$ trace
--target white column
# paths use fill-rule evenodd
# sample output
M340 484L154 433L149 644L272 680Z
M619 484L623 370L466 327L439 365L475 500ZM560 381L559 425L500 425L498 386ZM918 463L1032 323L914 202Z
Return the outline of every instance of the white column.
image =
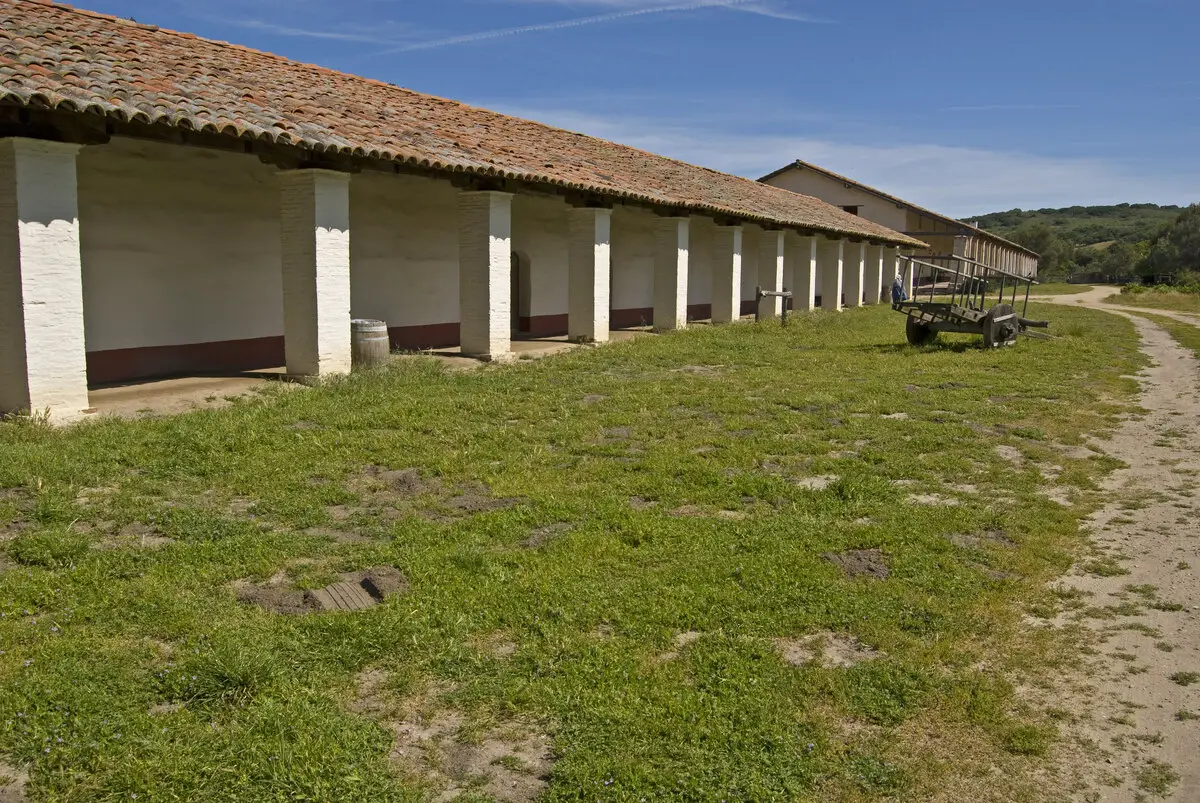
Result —
M665 217L658 220L655 236L654 273L654 328L662 330L685 329L687 322L688 276L689 250L689 217Z
M65 423L83 417L88 407L87 377L77 191L76 158L81 146L20 138L0 139L0 412L28 411L35 415L46 414L53 423Z
M743 230L742 226L717 226L714 234L712 264L712 306L711 319L714 324L734 322L740 319L742 271Z
M512 321L511 314L511 218L512 196L509 192L460 192L458 199L459 225L460 315L460 343L462 355L500 362L510 358Z
M911 300L914 294L918 266L912 264L911 260L902 263L904 267L903 275L906 293Z
M866 305L876 305L880 303L885 282L885 258L887 251L886 247L881 245L868 245L866 249L867 258L864 279L863 300ZM886 282L890 285L891 277L888 277Z
M759 278L758 285L765 291L780 292L783 287L785 260L785 235L783 231L764 230L759 237ZM759 300L758 313L761 318L779 317L782 312L782 297L765 297Z
M568 334L570 339L591 342L607 342L609 338L611 247L611 210L598 208L571 208L568 212L569 217L568 282Z
M865 268L866 244L862 243L846 242L843 251L843 287L847 307L855 308L863 305L863 288Z
M785 272L788 277L787 284L793 295L793 310L799 312L813 311L815 304L815 297L817 266L817 238L812 236L804 236L788 231L785 236Z
M821 276L822 296L822 309L839 312L842 308L841 300L843 289L843 241L821 238L818 244L818 270Z
M326 170L292 170L278 173L281 195L281 253L286 365L289 376L310 377L349 372L351 365L350 286L349 174Z

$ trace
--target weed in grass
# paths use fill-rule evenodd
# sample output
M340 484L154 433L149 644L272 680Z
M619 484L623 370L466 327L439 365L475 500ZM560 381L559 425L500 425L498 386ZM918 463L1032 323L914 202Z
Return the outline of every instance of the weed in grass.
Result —
M1172 643L1163 641L1159 641L1154 645L1158 650L1169 653L1174 651L1177 647Z
M1005 736L1003 741L1005 750L1016 755L1033 756L1045 756L1056 736L1056 729L1050 726L1021 725L1012 728Z
M60 569L73 567L90 552L91 541L87 536L71 531L67 528L57 527L52 529L21 533L7 545L8 555L20 564L51 569Z
M1154 601L1149 604L1149 607L1164 612L1177 612L1185 610L1185 606L1179 603L1160 601Z
M1187 687L1200 681L1200 673L1192 671L1180 671L1169 676L1170 680L1181 686Z
M1139 789L1150 794L1165 796L1179 780L1180 776L1171 765L1151 758L1145 766L1137 770L1134 775Z
M1085 572L1102 577L1111 577L1122 576L1130 574L1129 570L1119 565L1114 558L1106 557L1100 559L1094 560L1087 563L1083 566Z
M1174 718L1178 721L1195 721L1200 720L1200 714L1185 709L1181 709L1176 712Z

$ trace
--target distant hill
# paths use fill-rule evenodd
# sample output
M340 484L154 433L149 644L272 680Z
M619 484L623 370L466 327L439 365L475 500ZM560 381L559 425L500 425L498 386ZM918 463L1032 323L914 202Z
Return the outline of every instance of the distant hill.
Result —
M986 230L1008 238L1022 225L1028 223L1041 223L1076 246L1084 246L1117 242L1136 243L1153 239L1163 227L1174 222L1182 210L1180 206L1161 206L1154 204L1122 204L1113 206L1077 206L1059 209L1022 210L1018 209L984 215L969 221Z

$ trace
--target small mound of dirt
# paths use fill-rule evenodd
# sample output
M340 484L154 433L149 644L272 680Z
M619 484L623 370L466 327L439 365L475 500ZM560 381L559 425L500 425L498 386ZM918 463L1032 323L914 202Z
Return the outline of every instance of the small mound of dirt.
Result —
M503 631L498 631L475 638L472 643L473 649L499 659L507 659L514 655L519 646L507 636L509 635Z
M826 631L798 638L777 638L773 640L784 661L794 666L801 666L811 663L816 663L826 668L849 668L865 661L874 660L882 656L880 652L860 642L856 637Z
M608 399L608 396L597 394L589 394L582 399L581 403L585 406L592 406L600 403Z
M639 496L630 497L629 503L632 508L636 510L646 510L656 507L659 503L654 500Z
M818 491L822 491L827 489L841 478L836 475L821 475L796 479L794 482L797 487L807 490Z
M1024 461L1024 457L1021 451L1015 447L1008 445L997 445L995 449L996 454L1001 458L1018 467L1022 465Z
M926 494L913 494L906 497L906 501L910 504L924 506L938 506L955 507L961 505L959 500L934 493L928 493Z
M559 522L538 528L532 531L528 537L520 543L525 549L538 549L546 545L560 536L570 532L574 529L574 525L564 522Z
M409 588L407 580L399 570L390 566L378 566L369 569L342 574L339 581L321 589L304 591L295 588L287 574L281 571L262 584L245 580L234 581L233 588L236 596L242 602L255 605L273 613L284 615L301 615L325 611L356 611L371 608L393 595L406 592Z
M407 500L425 493L440 491L440 483L437 479L424 480L417 469L413 468L394 470L375 465L368 465L360 474L348 481L347 488L352 492L370 496L384 497L390 500Z
M823 553L822 558L839 567L847 577L853 578L864 577L882 580L890 577L890 568L888 564L886 555L880 550L876 549L868 550L853 550L841 553Z
M103 550L116 549L124 547L147 549L158 549L175 543L174 539L162 535L160 531L154 527L144 523L136 522L122 526L119 531L93 544L94 549Z
M246 580L234 581L233 588L238 600L244 603L255 605L269 612L282 615L302 615L315 612L319 609L315 600L311 600L305 592L296 589L288 584L286 575L277 575L265 583L256 584Z
M492 497L487 486L479 482L471 482L458 487L454 495L441 502L441 506L453 516L458 515L473 515L495 511L508 509L520 504L522 500L518 498L500 498ZM437 518L437 512L431 512L430 517Z

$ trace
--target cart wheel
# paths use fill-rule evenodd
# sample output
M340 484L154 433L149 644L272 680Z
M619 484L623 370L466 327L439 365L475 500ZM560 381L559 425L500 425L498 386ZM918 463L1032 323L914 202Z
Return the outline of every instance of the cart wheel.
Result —
M906 327L906 336L909 344L917 346L922 346L931 343L936 337L936 332L931 329L927 324L921 323L916 319L911 316L907 318Z
M987 316L982 322L985 348L994 348L1015 345L1019 331L1019 320L1012 306L1008 304L998 304L989 311Z

